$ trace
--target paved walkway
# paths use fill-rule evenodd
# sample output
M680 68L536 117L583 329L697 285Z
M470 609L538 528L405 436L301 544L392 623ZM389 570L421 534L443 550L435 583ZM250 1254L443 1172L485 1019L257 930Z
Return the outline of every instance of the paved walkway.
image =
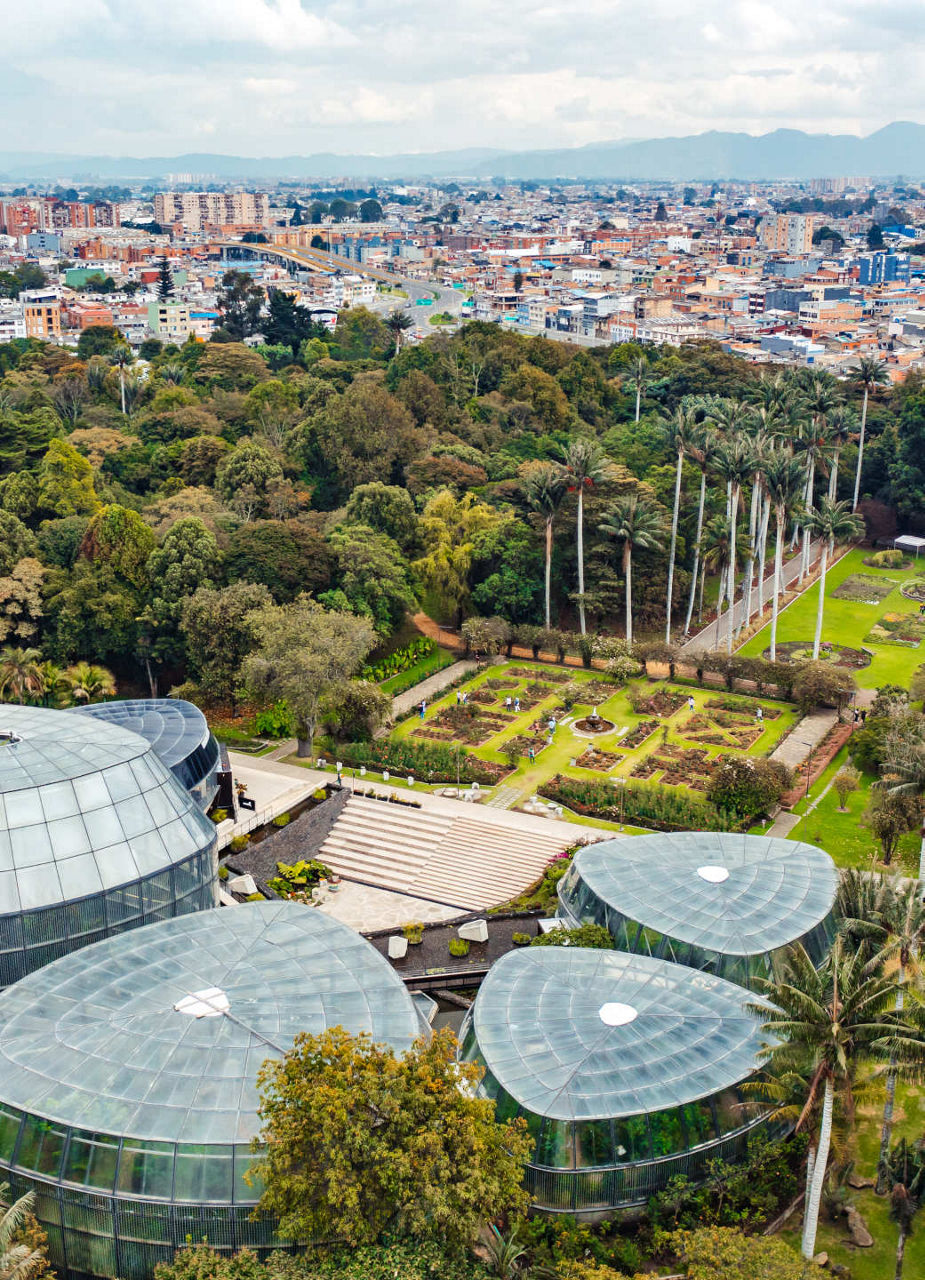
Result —
M783 763L789 768L795 770L819 744L829 731L838 721L837 711L827 709L815 712L804 717L779 744L770 757L772 761Z
M729 623L727 610L719 621L714 620L681 646L681 652L689 654L700 651L720 648L726 641ZM783 592L795 586L799 580L802 555L798 549L798 553L782 565L781 579ZM744 620L745 598L738 598L734 604L734 629ZM765 579L763 600L767 603L771 601L774 585L773 570ZM820 552L820 542L811 543L810 554L810 573L814 568ZM754 611L757 607L757 587L753 587L751 604ZM742 591L742 583L738 582L737 589ZM734 639L734 648L738 644Z
M781 811L773 823L765 834L772 837L786 838L797 824L802 820L802 815L796 814L790 811Z
M462 677L477 669L478 663L472 659L458 661L429 677L405 692L393 698L392 715L394 719L420 704L422 698L430 700Z

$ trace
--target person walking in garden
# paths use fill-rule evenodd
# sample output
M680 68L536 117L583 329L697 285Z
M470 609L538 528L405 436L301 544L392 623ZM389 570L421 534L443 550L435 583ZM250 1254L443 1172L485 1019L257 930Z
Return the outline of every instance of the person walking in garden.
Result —
M759 705L756 710L756 719L759 724L763 723L763 708Z
M528 748L528 759L531 764L535 762L535 758L536 754L534 745L531 743Z
M459 689L456 692L456 704L457 706L461 705L462 699L462 693Z
M519 694L514 700L514 713L519 714L521 708Z
M424 720L426 712L426 699L422 699L420 705L420 719Z
M691 713L694 713L695 707L695 700L692 694L687 699L688 704L688 708Z
M512 705L512 700L510 695L505 696L505 709L510 712Z
M550 737L550 741L551 743L556 727L556 722L554 717L550 715L548 722L548 726Z

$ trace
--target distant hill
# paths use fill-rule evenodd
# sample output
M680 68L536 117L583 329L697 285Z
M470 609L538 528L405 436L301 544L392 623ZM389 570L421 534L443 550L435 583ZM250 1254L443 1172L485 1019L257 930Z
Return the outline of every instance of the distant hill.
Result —
M0 152L0 171L8 181L164 179L170 173L206 174L220 180L401 179L491 176L520 179L571 179L676 181L738 179L748 180L801 179L832 176L925 177L925 125L898 121L866 137L806 133L798 130L777 130L757 137L742 133L713 131L689 136L604 142L576 148L514 152L485 148L388 156L320 154L259 158L200 153L151 158Z

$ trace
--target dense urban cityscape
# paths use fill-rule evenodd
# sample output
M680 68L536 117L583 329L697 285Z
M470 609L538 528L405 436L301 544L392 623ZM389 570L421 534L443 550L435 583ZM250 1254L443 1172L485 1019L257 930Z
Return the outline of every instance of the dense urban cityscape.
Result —
M878 10L717 5L590 6L580 25L561 6L462 2L451 11L324 0L168 1L150 14L116 0L36 0L34 13L5 14L0 96L18 150L0 152L0 1280L900 1280L925 1274L925 561L925 126L899 119L923 70L913 23Z

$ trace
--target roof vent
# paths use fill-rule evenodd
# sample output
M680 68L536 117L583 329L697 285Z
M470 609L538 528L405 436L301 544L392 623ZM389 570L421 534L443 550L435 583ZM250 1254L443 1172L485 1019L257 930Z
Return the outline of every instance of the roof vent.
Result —
M197 1018L222 1016L230 1010L230 1002L225 992L216 987L210 987L184 997L174 1005L174 1010Z

